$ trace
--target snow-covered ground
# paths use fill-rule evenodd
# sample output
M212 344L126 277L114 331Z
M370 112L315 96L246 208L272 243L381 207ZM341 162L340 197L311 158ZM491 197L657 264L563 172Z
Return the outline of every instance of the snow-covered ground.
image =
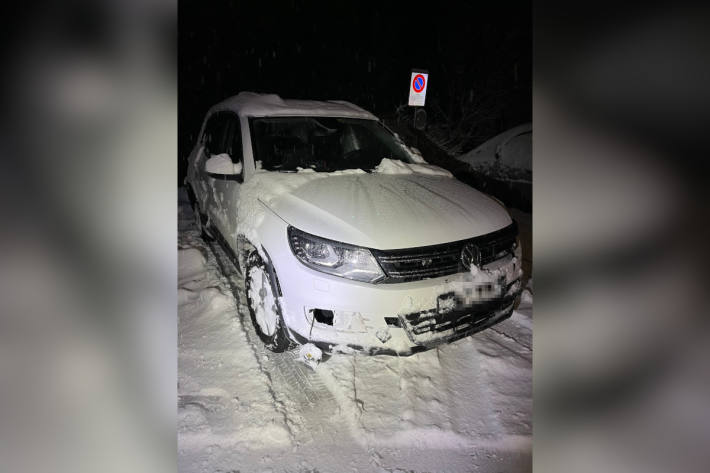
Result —
M266 351L255 333L245 306L243 280L217 245L204 243L192 223L194 219L185 195L181 190L179 210L178 273L179 350L178 371L178 465L181 472L490 472L531 471L532 422L532 295L526 290L521 304L511 318L483 332L439 348L405 358L383 356L371 357L339 354L327 357L314 370L297 360L298 349L280 355Z

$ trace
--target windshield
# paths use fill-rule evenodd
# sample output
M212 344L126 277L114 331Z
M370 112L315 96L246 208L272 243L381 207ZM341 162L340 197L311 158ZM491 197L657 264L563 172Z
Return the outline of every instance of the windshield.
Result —
M255 161L261 161L261 168L271 171L293 172L298 168L313 169L318 172L328 172L351 169L373 170L385 158L411 162L407 153L387 130L375 120L329 117L270 117L250 119L252 142Z

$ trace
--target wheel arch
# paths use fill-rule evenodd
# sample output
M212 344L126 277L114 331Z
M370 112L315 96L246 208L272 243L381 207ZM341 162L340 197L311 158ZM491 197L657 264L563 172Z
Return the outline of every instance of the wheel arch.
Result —
M269 349L278 352L284 351L297 344L287 323L284 317L284 308L282 302L282 293L278 277L270 257L266 250L262 245L259 249L244 236L240 235L243 247L238 251L244 260L244 270L245 286L247 290L247 301L249 296L250 278L250 272L249 268L256 255L256 261L265 268L268 275L269 284L274 295L274 302L276 306L278 319L277 324L278 329L277 342L267 341L261 334L256 322L253 308L249 304L249 309L252 321L259 336Z
M279 280L273 263L269 253L263 245L258 246L251 242L247 236L243 234L239 234L237 237L237 256L240 267L246 272L246 261L250 254L255 251L259 253L267 268L273 286L278 297L282 297L282 292Z

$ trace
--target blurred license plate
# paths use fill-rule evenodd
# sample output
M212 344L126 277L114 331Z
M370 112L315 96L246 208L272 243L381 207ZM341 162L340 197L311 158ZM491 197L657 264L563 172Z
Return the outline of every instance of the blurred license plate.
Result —
M472 295L474 299L479 301L484 300L488 300L497 298L501 296L502 288L502 284L492 283L485 283L476 285L472 289Z
M443 294L437 297L437 312L443 314L463 309L470 307L474 304L488 301L499 298L503 295L503 290L504 284L501 282L497 283L491 283L475 284L464 288L461 294L454 292Z

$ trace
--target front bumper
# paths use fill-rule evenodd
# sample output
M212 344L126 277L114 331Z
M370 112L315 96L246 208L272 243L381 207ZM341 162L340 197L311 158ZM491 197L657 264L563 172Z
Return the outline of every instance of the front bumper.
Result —
M399 319L410 341L416 345L430 348L470 335L486 328L510 316L514 308L515 301L519 293L514 293L499 299L476 303L472 306L443 312L438 308L401 315Z
M496 261L489 266L509 266L500 295L488 298L483 297L465 304L460 301L449 307L441 307L440 301L451 293L453 287L457 290L471 286L463 274L407 283L374 285L354 282L314 271L298 263L287 271L277 270L283 293L281 303L286 327L291 339L298 344L313 343L325 352L356 352L373 355L382 354L406 356L460 339L485 329L505 319L511 315L521 290L519 258L510 257L505 261ZM335 319L328 324L317 322L314 309L332 311Z
M513 253L486 264L478 271L463 272L420 280L405 280L394 283L373 284L350 280L317 271L302 264L292 252L288 237L288 223L273 213L267 212L257 229L261 245L274 269L275 281L284 327L292 340L300 344L313 343L327 352L350 352L354 350L369 354L389 354L408 355L467 336L503 320L512 313L515 299L521 291L521 259L520 246L515 246ZM495 273L495 278L489 280L496 288L492 291L478 291L486 282L482 275L491 272ZM454 304L442 303L442 297L453 291L459 296Z
M427 311L409 314L398 318L412 345L402 348L390 348L386 346L364 345L353 343L345 343L334 341L327 341L311 340L295 332L291 332L292 340L299 344L311 343L315 345L325 353L339 352L344 353L357 353L369 355L375 355L408 356L431 349L443 344L450 343L474 334L492 326L510 317L514 309L516 300L514 300L509 304L502 307L463 312L446 316L439 327L451 324L451 330L442 328L448 332L425 341L416 340L420 334L415 333L413 319L419 321L432 318L431 312Z

